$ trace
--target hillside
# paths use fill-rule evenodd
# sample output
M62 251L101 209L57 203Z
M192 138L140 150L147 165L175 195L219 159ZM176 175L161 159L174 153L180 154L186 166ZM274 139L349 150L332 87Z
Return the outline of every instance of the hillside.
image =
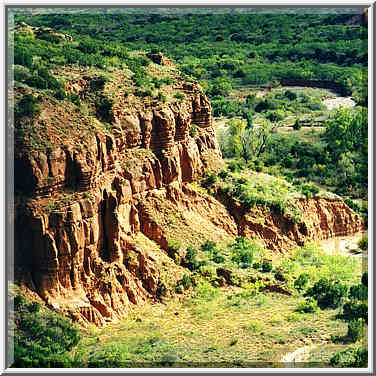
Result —
M204 82L188 75L187 64L163 53L160 48L136 49L131 45L85 37L66 24L55 28L38 25L51 22L50 15L37 15L33 23L20 23L14 30L14 53L15 219L15 284L29 297L56 313L77 321L85 338L80 345L68 343L66 350L82 356L82 364L92 367L121 366L151 361L160 346L166 353L166 366L178 360L188 362L198 355L217 350L231 339L227 322L220 332L215 329L218 322L213 319L213 346L205 342L207 349L193 350L184 358L174 339L167 345L156 326L169 324L156 318L158 307L166 305L166 314L201 319L214 314L215 306L224 315L232 315L234 329L250 352L208 354L203 357L209 362L234 360L244 367L251 361L267 361L268 355L248 344L251 339L235 326L248 315L251 304L261 291L274 303L267 315L272 327L276 322L284 336L280 337L268 330L270 346L286 344L291 333L297 346L304 336L292 323L289 334L283 328L294 304L302 303L303 287L318 301L320 309L309 325L319 325L319 341L328 340L326 325L330 315L325 309L341 310L349 286L358 283L362 273L360 259L338 255L329 256L310 244L314 241L356 235L367 229L363 214L354 202L310 183L298 181L281 168L284 174L269 172L264 151L251 143L246 151L241 142L252 136L252 142L263 140L280 164L289 153L293 162L286 167L298 172L303 153L312 151L304 143L286 144L287 153L276 147L285 143L275 135L277 111L314 113L318 98L270 90L263 98L244 96L244 121L238 115L228 120L221 134L216 124L212 102L224 100L214 96L215 81ZM363 158L366 127L362 107L327 115L326 143L305 156L330 166L344 149L348 158ZM103 348L105 361L96 353L99 337L91 333L105 333L118 325L119 331L114 338L120 338L124 330L134 330L133 322L142 323L148 313L153 317L150 328L135 325L161 338L128 351L130 358L107 362L107 338ZM360 139L355 142L346 139L334 151L329 141L337 136L334 130L344 115L349 117L348 125ZM332 305L313 292L317 283L326 284L324 290L330 291L337 284L346 284L339 298ZM34 308L22 302L17 330L26 331L22 324L23 315L29 320ZM354 195L359 193L365 170L363 165L354 179ZM341 88L359 93L357 83L347 85L338 78ZM171 360L164 345L174 348L180 356ZM275 320L274 310L283 309L285 317ZM85 344L94 351L93 360L84 350ZM18 357L21 365L28 364L28 355ZM191 347L188 334L182 340L187 349ZM262 337L261 325L250 330ZM166 316L175 327L180 318ZM278 358L271 361L279 362L284 350L278 346ZM332 330L343 331L344 325L334 324ZM269 103L277 106L256 111ZM318 160L321 151L325 152L325 161ZM47 364L65 364L62 359ZM362 69L357 66L340 73ZM289 303L282 308L284 295ZM19 14L20 20L31 16ZM247 310L239 314L236 307ZM223 333L223 341L216 336Z
M79 319L100 324L121 316L132 305L158 296L158 287L163 283L169 285L185 270L168 257L169 244L179 241L184 246L198 246L206 240L228 241L239 235L257 238L268 248L281 253L304 241L354 233L361 229L361 220L339 198L296 201L302 216L294 221L277 208L247 210L231 198L212 196L195 189L192 183L198 182L205 172L219 171L224 166L214 130L210 103L197 84L185 82L171 62L157 55L138 55L147 62L145 70L151 79L166 83L159 88L158 95L163 95L163 101L149 95L139 97L129 70L115 70L107 74L99 69L94 71L83 68L56 68L48 73L65 81L61 89L66 97L75 96L79 102L74 103L22 87L16 87L16 100L32 95L36 100L37 114L20 118L16 123L15 186L20 193L17 197L16 232L23 235L17 237L16 257L29 274L21 273L26 282L49 304L68 308ZM136 242L141 238L153 245L145 248Z

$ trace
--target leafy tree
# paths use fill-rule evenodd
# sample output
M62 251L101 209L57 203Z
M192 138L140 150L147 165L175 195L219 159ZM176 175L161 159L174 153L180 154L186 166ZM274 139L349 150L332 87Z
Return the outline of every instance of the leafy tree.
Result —
M331 281L325 278L319 279L319 281L315 283L313 287L308 289L306 295L311 296L316 299L318 304L321 309L330 308L337 308L341 303L343 299L347 294L348 290L347 286L337 281Z
M271 138L272 133L274 132L278 125L272 123L265 119L262 122L258 127L254 127L248 128L246 122L239 119L232 119L226 124L228 129L222 134L221 141L221 148L225 157L241 157L247 162L254 157L258 158L265 150Z
M355 109L349 108L341 108L336 111L334 117L328 120L326 124L326 130L324 136L328 143L328 148L333 154L334 158L338 158L343 152L356 151L361 150L364 143L368 135L368 118L367 111L365 108L357 107Z

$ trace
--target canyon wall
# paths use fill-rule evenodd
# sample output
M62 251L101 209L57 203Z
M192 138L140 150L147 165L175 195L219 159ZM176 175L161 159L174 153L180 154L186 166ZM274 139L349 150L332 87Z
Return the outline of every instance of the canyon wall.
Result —
M197 85L185 83L180 88L185 94L185 100L171 104L159 104L144 112L114 107L111 132L98 132L89 136L86 147L80 149L69 143L69 134L66 145L42 152L15 151L15 185L20 194L17 201L15 221L15 244L16 278L38 294L51 306L69 312L83 324L90 322L100 325L121 317L134 304L158 297L164 291L166 268L174 282L184 272L157 245L167 248L170 238L157 227L163 216L156 204L169 202L171 211L185 210L191 218L204 214L206 226L225 228L231 235L236 235L236 226L224 207L213 199L208 199L185 185L198 179L214 160L221 166L221 155L214 131L210 104ZM139 234L154 241L155 249L141 249L134 238ZM193 123L198 130L194 138L188 134Z
M19 192L15 215L15 247L16 279L38 294L47 304L58 310L69 313L84 325L90 322L100 325L119 319L135 305L169 294L168 284L172 286L186 272L166 251L171 240L181 239L184 245L203 242L207 239L226 242L240 235L259 238L266 247L281 252L309 240L352 233L360 230L362 225L359 217L341 201L320 199L300 200L299 204L304 214L301 223L295 224L281 215L271 214L264 208L257 207L245 214L235 201L227 207L201 190L194 184L206 171L224 167L213 125L210 103L197 85L183 82L178 88L186 94L183 101L171 103L155 103L144 111L114 105L111 132L99 131L88 136L85 148L69 143L69 134L65 145L45 151L29 152L17 149L15 156L15 186ZM193 123L198 133L189 135Z

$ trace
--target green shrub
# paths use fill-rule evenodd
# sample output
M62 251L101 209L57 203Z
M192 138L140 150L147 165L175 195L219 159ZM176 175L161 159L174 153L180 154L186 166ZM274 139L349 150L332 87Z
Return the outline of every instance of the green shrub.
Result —
M284 111L278 110L276 111L268 111L265 115L266 118L272 122L277 122L283 120L285 116L283 112Z
M290 100L295 100L297 98L297 94L295 92L288 90L284 92L284 96Z
M28 68L21 65L13 65L14 79L16 81L24 81L30 78L30 71Z
M350 199L344 199L344 203L348 206L353 210L358 213L362 212L361 211L361 209L360 205L359 205L354 201Z
M187 289L189 288L193 285L192 284L190 277L186 274L184 274L181 281L182 281L182 284L186 290Z
M294 131L295 130L300 130L302 127L302 122L298 119L297 118L293 126Z
M226 180L226 178L227 178L229 174L228 171L224 170L221 170L218 175L222 180Z
M68 319L51 312L45 309L41 310L41 305L37 302L32 302L28 303L24 297L18 296L14 297L15 307L14 315L16 328L14 340L14 362L12 367L31 368L56 368L75 367L76 363L74 359L69 353L78 343L80 339L78 328Z
M308 297L304 302L300 303L296 309L296 312L311 313L316 312L318 308L318 305L315 299L311 297Z
M27 48L16 45L15 44L14 51L14 64L19 65L21 65L28 68L32 68L33 64L33 56L32 54Z
M268 99L262 100L255 106L255 111L258 112L262 112L268 110L276 110L278 107L277 102L271 99L267 98Z
M66 94L65 94L64 90L60 89L56 91L55 90L54 97L59 100L64 100L66 98Z
M363 236L358 242L358 246L361 250L365 251L368 250L368 236Z
M338 281L331 281L326 278L323 278L316 282L313 287L308 289L306 295L311 296L316 299L318 304L321 309L330 308L335 308L339 307L343 299L347 294L348 290L347 286L342 284Z
M244 163L240 161L231 161L228 165L228 169L232 172L238 172L242 170L246 167Z
M359 318L361 318L365 320L365 322L368 322L368 304L366 303L357 303L354 301L349 301L351 302L346 302L343 307L343 317L346 321L350 321L355 320Z
M101 75L95 78L90 81L90 86L93 90L97 91L98 90L103 90L104 87L106 83L110 82L110 80L107 76Z
M363 368L367 367L368 363L368 350L360 348L354 349L350 348L340 352L333 356L330 360L330 364L333 366L337 366L345 368Z
M181 284L177 284L175 288L175 292L179 294L182 294L184 292L184 288Z
M201 185L206 188L209 188L213 186L217 181L217 175L214 173L208 173L204 179Z
M32 76L30 77L25 81L29 86L38 88L39 89L58 89L62 87L62 83L61 83L54 77L50 74L46 68L41 68L35 71L34 71Z
M303 273L298 276L298 278L294 281L294 285L295 289L300 290L302 290L306 288L309 280L309 276L307 273Z
M51 43L58 44L62 41L62 38L61 38L56 35L47 33L39 36L38 39L44 40Z
M357 342L362 337L364 324L365 323L364 319L360 318L359 318L355 320L351 320L348 324L348 331L347 335L353 342Z
M105 96L103 96L98 100L96 102L96 114L101 121L111 122L112 108L115 102L111 99Z
M201 248L204 252L208 252L208 253L212 254L215 249L216 251L217 245L214 241L207 240L206 242L202 244Z
M368 288L362 284L358 284L360 285L355 285L350 287L349 297L352 298L360 300L367 300L368 298Z
M87 368L119 368L126 367L127 363L129 362L128 358L129 356L128 352L123 349L116 344L111 344L97 350L90 352L87 364Z
M182 93L176 93L174 96L174 98L179 99L177 100L181 100L180 101L185 99L185 95Z
M224 256L218 254L214 254L216 255L213 255L212 260L213 261L218 264L225 262L225 260Z
M77 104L75 105L79 106L81 105L81 100L80 96L74 93L69 93L66 95L66 99L73 103L73 104Z
M164 103L166 103L167 99L167 98L163 93L159 92L158 93L158 97L157 95L158 100L159 100Z
M284 270L282 268L278 268L274 273L275 279L279 281L283 282L287 280L287 277Z
M219 252L219 251L215 242L207 240L201 247L201 248L204 252L208 253L210 259L216 263L223 263L225 260L225 258L217 252Z
M157 287L156 295L159 299L164 296L166 295L167 289L166 285L163 281L159 281Z
M27 94L23 96L23 97L18 103L18 110L17 114L21 116L25 116L32 117L40 113L37 105L38 101L32 94Z
M134 92L134 94L135 96L143 98L148 96L146 90L136 89Z
M28 309L31 313L35 312L39 312L41 308L41 304L38 302L35 301L33 302L28 305Z
M262 265L261 268L262 272L270 272L272 269L273 268L272 263L271 261L265 259L262 261Z
M169 241L168 242L167 252L169 256L169 257L175 260L176 260L177 255L179 255L179 251L181 247L181 243L176 241L171 240Z
M197 133L197 126L194 124L192 124L190 129L189 134L191 137L195 137Z
M197 250L190 246L187 247L185 258L184 261L184 266L186 266L189 270L193 271L199 269L200 265L201 266L197 259L196 258L197 254Z
M196 289L196 296L203 299L207 300L211 300L217 296L219 295L219 293L218 289L212 286L208 281L204 280L201 280L197 285L195 291Z
M262 248L256 243L252 241L245 237L237 237L234 243L230 247L232 254L231 260L236 263L242 268L247 268L251 266L254 258L255 254L259 254L262 252Z
M319 193L319 190L315 185L311 184L305 184L300 187L301 191L307 198L311 198Z
M361 281L363 285L368 287L368 272L364 272L366 273L363 273L361 280Z
M26 299L21 295L16 295L13 300L14 305L14 309L17 311L20 311L24 307L26 303Z
M96 41L89 39L84 39L86 40L81 40L77 48L81 51L86 54L94 54L98 52L99 50L99 45Z

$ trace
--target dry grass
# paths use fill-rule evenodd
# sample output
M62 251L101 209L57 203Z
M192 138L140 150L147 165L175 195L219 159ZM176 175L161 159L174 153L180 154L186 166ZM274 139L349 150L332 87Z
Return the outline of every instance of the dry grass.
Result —
M127 319L123 320L120 324L112 325L85 338L82 346L88 351L98 351L101 347L113 344L126 345L134 344L134 350L130 349L128 355L131 360L138 362L148 361L151 357L158 361L163 357L165 349L150 349L149 355L137 353L137 346L153 338L157 338L168 347L168 351L176 354L178 362L188 366L192 364L208 363L212 364L227 363L234 366L238 365L249 366L249 362L255 362L261 365L267 362L275 362L274 366L278 366L278 362L284 354L301 346L317 343L326 344L332 335L344 335L346 331L346 324L334 319L335 311L330 310L304 315L304 320L294 319L294 309L301 298L281 296L273 293L260 295L234 303L234 289L228 289L220 292L218 296L211 300L196 298L185 300L176 299L163 304L150 305L136 308Z
M246 284L242 287L229 286L221 288L214 288L201 277L195 277L197 288L187 290L184 295L178 295L161 303L150 305L138 306L124 319L119 323L110 325L102 329L93 328L87 332L77 350L85 359L102 353L117 351L123 354L125 361L121 363L122 367L167 367L283 367L281 360L284 355L304 346L317 345L305 365L319 367L325 365L334 353L348 346L345 340L333 344L332 337L345 338L347 331L347 323L336 318L341 309L318 310L314 313L296 313L296 308L305 298L296 292L289 296L267 291L249 295ZM357 263L351 271L351 284L358 283L361 271L361 262ZM145 248L149 247L151 252L156 252L151 242L140 238L138 243ZM264 277L271 277L271 273L266 273ZM283 259L272 262L284 263Z

